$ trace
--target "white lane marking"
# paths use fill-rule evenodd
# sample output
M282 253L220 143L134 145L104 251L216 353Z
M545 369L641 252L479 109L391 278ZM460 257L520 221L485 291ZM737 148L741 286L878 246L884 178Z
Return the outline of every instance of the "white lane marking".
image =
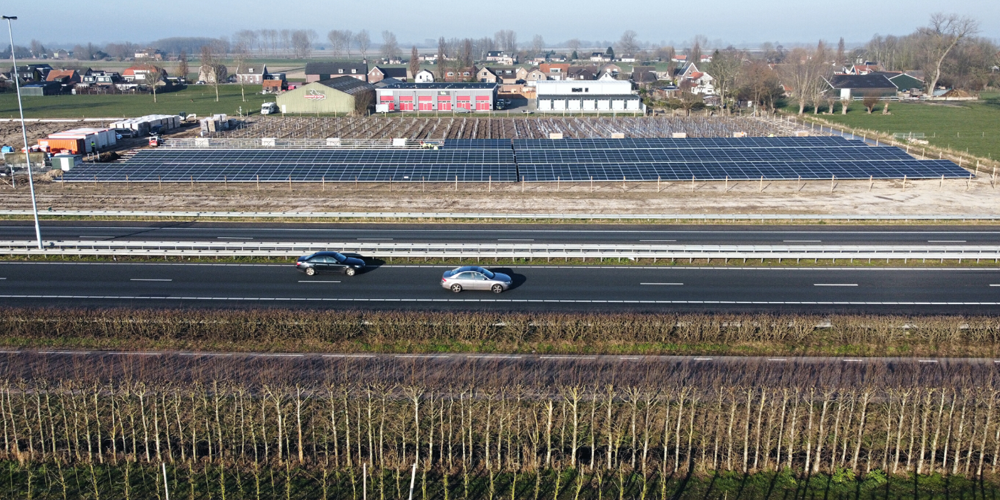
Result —
M862 360L860 359L845 359L842 361L847 362L862 362Z
M640 285L645 286L682 286L685 284L681 283L654 283L651 282L647 283L640 283Z
M297 281L300 283L341 283L341 281L322 281L302 280Z
M644 240L638 240L641 242L675 242L678 240L672 239L648 239Z
M1000 284L991 284L988 286L993 287L1000 287ZM5 277L4 279L6 279Z
M627 304L684 305L819 305L848 306L1000 306L999 301L955 302L941 301L937 302L923 301L746 301L724 300L617 300L595 299L497 299L483 298L479 299L433 298L364 298L344 297L328 298L306 297L230 297L164 296L58 295L26 294L2 294L0 299L46 299L69 300L139 300L196 301L271 302L275 301L296 302L316 301L325 302L390 303L493 303L497 304L530 303Z
M503 239L505 238L501 238L496 241L534 241L534 239L528 238L509 238Z
M929 243L965 243L968 241L964 240L928 240Z
M170 282L173 280L171 279L138 279L134 278L129 281L151 282Z
M622 356L618 359L628 361L638 361L643 359L642 357L636 356Z
M71 355L86 355L90 354L90 351L38 351L37 354L50 354Z
M573 359L592 360L596 359L596 356L581 356L559 355L544 355L539 357L539 359Z
M368 238L356 238L357 241L391 241L394 239L392 238L386 238L370 237Z
M783 240L783 242L788 243L819 243L822 241L820 240Z
M5 277L0 277L0 281L8 279Z
M695 361L712 361L712 358L702 357L696 357L692 359Z
M928 360L922 359L917 361L920 363L938 363L938 361L936 360Z
M787 359L785 358L768 358L768 361L787 361Z
M510 355L467 355L466 358L473 359L522 359L522 356Z
M217 237L217 239L226 240L252 240L255 238L249 237Z
M857 284L834 284L836 283L829 284L825 284L819 283L821 284L814 284L814 286L819 287L856 287L859 285Z
M333 358L374 358L377 356L372 355L356 354L324 354L320 357ZM268 356L265 354L261 354L258 356Z

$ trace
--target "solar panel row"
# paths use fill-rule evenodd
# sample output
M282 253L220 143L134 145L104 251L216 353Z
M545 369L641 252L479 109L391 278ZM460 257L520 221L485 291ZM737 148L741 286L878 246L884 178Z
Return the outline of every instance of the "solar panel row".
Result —
M546 164L519 165L519 173L526 182L571 181L657 181L723 180L727 178L733 180L757 180L762 177L768 180L792 180L800 178L804 180L855 179L900 179L905 175L910 179L921 179L947 177L967 177L968 173L950 162L937 160L929 161L910 160L890 162L868 161L819 161L801 162L733 163L664 164L646 163L620 164L586 164L582 165Z
M898 148L884 147L874 148L838 137L757 137L674 139L654 138L534 140L485 139L448 140L441 149L297 150L183 150L171 149L143 150L124 163L83 164L64 174L65 181L156 181L249 182L256 181L349 182L353 181L378 182L479 182L548 181L625 180L641 181L676 180L768 179L861 179L966 177L969 173L948 161L917 161Z

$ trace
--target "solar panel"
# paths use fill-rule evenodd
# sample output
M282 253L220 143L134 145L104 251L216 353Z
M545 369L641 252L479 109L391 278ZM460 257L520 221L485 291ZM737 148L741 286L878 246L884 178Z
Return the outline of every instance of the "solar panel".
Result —
M262 149L235 150L217 149L170 149L143 150L123 163L83 164L65 173L65 181L104 181L233 182L274 181L322 182L453 182L512 182L520 180L539 182L602 180L606 181L698 180L815 179L882 179L966 178L970 173L948 161L915 159L896 147L869 147L865 142L835 137L810 137L567 139L449 139L438 149L332 149L310 150Z

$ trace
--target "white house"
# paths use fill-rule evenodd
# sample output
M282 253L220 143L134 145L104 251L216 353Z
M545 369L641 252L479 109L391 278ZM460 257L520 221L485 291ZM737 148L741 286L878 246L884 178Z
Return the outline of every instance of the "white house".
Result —
M434 83L434 77L433 73L425 69L420 70L414 77L414 83Z
M706 72L700 71L693 62L686 67L679 80L682 82L687 81L691 83L691 93L709 96L715 95L714 78Z

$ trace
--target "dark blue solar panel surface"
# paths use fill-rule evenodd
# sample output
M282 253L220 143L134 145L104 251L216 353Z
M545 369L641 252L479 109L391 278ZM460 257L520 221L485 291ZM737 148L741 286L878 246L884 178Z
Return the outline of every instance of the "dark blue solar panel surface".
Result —
M123 163L83 164L64 174L66 181L126 181L141 182L157 181L246 182L260 181L337 182L453 182L510 182L589 181L602 181L709 180L803 179L934 178L967 178L970 173L948 161L916 160L896 147L870 147L862 142L835 137L755 137L747 138L660 138L543 140L475 139L447 140L441 149L337 149L303 150L255 149L243 150L195 149L169 149L143 150Z

